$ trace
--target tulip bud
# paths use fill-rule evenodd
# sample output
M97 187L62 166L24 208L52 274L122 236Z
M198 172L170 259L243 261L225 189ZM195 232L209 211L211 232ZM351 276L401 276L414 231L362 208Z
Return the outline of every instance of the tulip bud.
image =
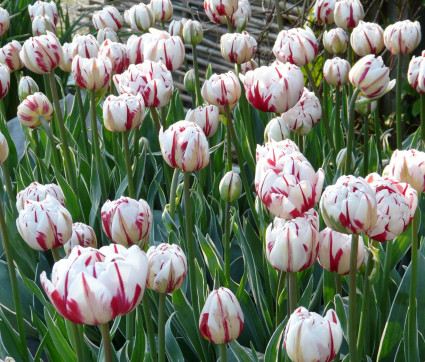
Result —
M151 0L150 3L150 8L153 10L155 18L158 21L167 21L171 19L173 15L173 8L172 4L170 0Z
M320 121L322 114L322 110L321 106L320 101L313 92L311 92L305 87L302 95L297 104L286 112L282 114L282 118L290 130L297 133L301 135L305 135L309 133L314 126Z
M119 42L120 41L118 35L115 30L109 27L105 27L107 28L100 29L98 30L97 35L97 39L98 43L102 43L106 40L108 39L115 42Z
M348 30L356 27L361 19L362 21L364 17L364 12L362 4L359 0L340 0L336 2L334 12L334 20L336 25L344 30Z
M267 141L272 140L279 142L290 137L290 131L288 127L284 121L282 117L276 117L272 119L271 119L267 125L264 132L264 138L265 142L269 142Z
M188 20L184 18L183 18L179 20L172 20L169 25L169 28L168 33L172 36L176 36L180 37L183 41L184 43L183 34L183 28L185 24Z
M18 95L20 102L24 102L22 101L28 96L40 91L37 84L32 78L28 76L25 76L20 79L18 89Z
M139 245L141 249L145 248L149 241L150 232L152 227L153 217L151 210L147 202L142 199L137 201L128 197L122 197L118 200L112 201L107 200L102 207L101 212L102 225L104 233L115 243L126 246L130 246L134 244Z
M376 57L372 54L360 59L352 68L349 73L349 77L350 81L355 87L360 89L362 95L368 98L377 98L382 96L394 87L396 80L390 81L389 74L389 68L385 66L381 57Z
M341 170L345 170L347 157L347 148L344 148L340 150L337 155L336 160L337 167L341 169ZM355 160L355 156L353 152L351 154L351 164L354 164Z
M375 225L377 218L377 204L375 194L369 184L362 177L357 177L351 176L341 176L337 181L335 185L331 185L326 188L320 201L320 208L322 216L327 226L336 231L347 234L358 234L362 232L368 233Z
M127 41L127 47L129 51L129 54L130 64L138 64L143 63L144 59L143 52L144 48L144 44L146 41L146 39L151 35L148 33L139 37L135 35L131 35Z
M245 30L244 32L240 33L227 33L222 36L220 41L221 47L221 53L224 59L228 61L233 63L240 64L250 61L255 53L257 47L257 43L255 39L249 35Z
M349 274L350 264L350 259L352 239L353 236L334 231L329 228L327 228L320 232L319 239L319 247L318 260L321 266L328 271L336 273L336 274L345 275ZM356 270L360 269L364 262L366 250L363 239L360 235L358 238L358 244L357 257Z
M93 229L89 226L83 223L77 222L72 225L72 235L69 241L64 244L64 249L67 256L69 256L73 248L78 245L85 248L88 247L97 248L97 240L96 235Z
M9 149L7 141L4 135L0 131L0 164L3 164L6 160L9 154Z
M73 59L72 66L72 74L74 78L76 84L81 88L89 90L96 90L104 88L109 82L111 75L112 71L112 67L109 59L101 57L93 58L83 58L78 55Z
M299 66L303 66L312 61L317 54L318 48L317 40L312 30L308 27L304 28L294 28L287 30L283 30L279 33L273 48L273 52L277 59L278 60L284 63L288 62Z
M122 132L131 130L140 127L142 123L144 115L144 103L141 95L135 96L128 94L124 94L117 96L111 95L107 97L103 105L103 118L105 127L112 132Z
M200 127L196 123L185 121L179 121L172 125L164 132L162 128L161 129L159 135L160 148L165 161L171 167L180 169L185 172L197 171L208 165L209 161L209 151L208 142L204 133Z
M62 46L63 53L63 57L61 62L59 66L63 71L69 73L72 71L72 67L73 55L72 56L73 47L71 43L64 43Z
M354 28L351 34L350 40L352 48L355 53L360 56L365 56L369 54L377 54L381 52L384 48L384 34L383 30L381 26L375 23L370 23L360 20L359 24Z
M24 209L29 202L30 201L35 201L40 202L44 200L48 197L52 197L56 199L61 205L65 207L64 201L64 197L63 193L61 189L58 185L54 184L50 184L42 185L37 182L33 182L26 188L18 193L16 200L16 207L18 212Z
M185 118L186 121L193 122L197 124L203 131L206 137L212 137L216 132L218 128L219 120L219 110L217 106L213 105L207 105L205 106L199 106L198 108L188 111Z
M94 58L98 55L99 47L100 47L99 43L93 35L89 34L85 35L75 34L72 40L72 55L73 59L76 55L78 55L83 58Z
M125 22L130 26L133 31L138 31L144 32L154 25L155 21L155 17L154 13L150 7L145 4L141 3L132 6L129 10L125 10L124 15Z
M235 296L228 288L221 287L217 290L215 290L210 293L201 312L199 322L200 334L206 339L215 344L221 344L228 343L238 338L242 331L244 324L244 317L239 303Z
M299 101L304 89L304 77L302 71L296 66L288 63L284 64L276 61L269 66L262 66L252 71L248 71L245 76L243 81L247 98L253 107L265 112L271 112L282 113L287 111L294 106Z
M318 361L323 362L328 361L332 361L339 351L343 337L343 333L340 322L336 313L333 309L328 310L324 318L318 314L309 311L303 307L300 307L294 311L290 317L284 332L284 345L289 358L293 361L301 362L302 361Z
M407 76L410 86L418 92L421 93L425 93L425 51L423 51L421 56L412 58L409 64L408 72Z
M250 4L248 0L239 0L238 3L238 7L236 11L230 16L230 21L236 28L237 32L241 32L246 28L247 24L251 17L252 13Z
M48 16L37 15L33 20L32 23L32 32L33 36L47 35L47 31L51 32L55 34L56 34L56 28L54 23L52 19Z
M247 72L251 70L254 70L259 67L258 66L257 62L253 59L250 60L250 61L241 64L241 74L246 75Z
M218 22L211 19L208 13L213 14L219 17L226 17L226 16L230 17L237 11L238 7L238 0L204 0L204 9L206 10L207 16L214 22Z
M314 13L316 20L320 23L322 23L330 25L334 23L334 14L335 4L337 0L316 0L314 8Z
M191 93L195 93L196 89L196 77L194 69L189 69L191 70L187 71L184 77L184 86L187 91Z
M18 41L12 40L11 42L7 43L4 47L0 48L0 63L4 64L4 65L8 66L11 72L22 68L23 64L20 58L19 54L22 49L22 47Z
M36 250L46 250L60 247L71 238L72 230L72 218L69 212L53 197L48 196L40 202L29 200L27 201L24 209L19 211L19 215L16 221L18 231L26 243L32 248Z
M0 7L0 37L4 35L8 31L10 23L10 17L8 11L5 9Z
M363 102L368 98L359 96L357 99L358 103L358 104L355 105L355 109L359 114L363 116L367 116L373 113L375 110L377 106L377 101L367 102L368 103Z
M330 85L337 86L341 85L345 85L348 81L348 77L351 66L347 60L337 57L330 59L326 60L323 69L323 75L326 82Z
M10 71L8 67L6 65L0 64L0 99L4 98L8 92L10 87Z
M211 21L218 24L225 24L226 22L226 16L223 16L218 13L218 10L215 4L212 0L204 0L204 9L206 13L206 14L210 20ZM238 3L237 0L230 0L233 5ZM226 1L226 4L229 5L230 1ZM220 9L223 7L219 7Z
M120 13L115 7L111 6L106 6L99 11L98 11L93 14L93 24L97 31L98 30L106 28L112 28L116 32L122 27L123 23L123 19Z
M408 54L415 50L419 44L421 40L421 27L419 21L411 22L409 19L404 21L400 21L388 26L385 30L384 35L384 40L385 46L393 55L404 54Z
M159 293L171 293L180 288L183 282L187 272L187 262L186 257L181 248L175 244L162 243L157 246L152 246L147 250L148 266L148 272L146 284L147 287Z
M344 29L340 28L334 28L329 31L325 31L323 35L323 43L324 47L329 53L334 54L340 54L345 52L347 48L348 44L348 38L347 34Z
M199 44L202 40L203 36L203 30L202 25L200 22L191 20L187 20L183 27L182 32L182 36L186 44L190 44L194 46Z
M126 45L119 43L113 42L109 40L105 40L99 49L99 57L108 59L110 61L112 68L112 74L120 74L124 72L128 68L130 61L129 54L129 50Z
M52 105L49 100L44 94L40 92L35 93L27 96L21 103L18 107L17 114L20 121L23 125L33 129L42 125L42 121L40 119L42 116L46 122L50 122L53 117L53 109Z
M47 16L51 18L49 19L52 19L54 24L56 24L57 23L58 15L57 7L54 1L47 2L41 1L36 1L33 5L29 4L28 7L29 14L32 21L38 16Z
M223 200L228 202L232 202L238 199L242 192L242 182L238 174L232 171L228 171L221 180L219 185L219 189L220 195Z

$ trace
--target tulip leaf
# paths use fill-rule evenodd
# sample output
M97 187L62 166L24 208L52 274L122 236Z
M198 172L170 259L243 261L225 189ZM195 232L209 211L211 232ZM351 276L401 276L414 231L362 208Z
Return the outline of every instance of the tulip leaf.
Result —
M184 358L180 348L174 335L171 328L171 322L173 317L177 313L173 313L168 319L165 326L165 341L166 353L169 360L169 361L176 362L184 362Z
M284 329L286 325L287 319L286 317L275 331L271 337L268 343L264 357L264 361L281 361L282 354L282 350L284 334Z
M24 348L21 344L17 332L13 328L3 311L3 308L0 307L0 327L1 341L4 347L7 351L10 356L16 356L20 355L22 357L26 355L27 353Z
M233 355L228 359L229 361L233 359L239 362L248 362L255 361L254 357L252 355L252 351L249 349L240 345L236 340L234 340L228 344L230 350Z
M344 302L344 301L338 293L334 298L335 310L336 313L340 321L344 336L348 341L348 337L347 312L347 308Z
M81 213L81 208L78 201L77 196L68 183L60 173L55 169L54 172L59 185L63 192L65 200L65 204L67 209L71 215L73 220L78 220L82 218Z

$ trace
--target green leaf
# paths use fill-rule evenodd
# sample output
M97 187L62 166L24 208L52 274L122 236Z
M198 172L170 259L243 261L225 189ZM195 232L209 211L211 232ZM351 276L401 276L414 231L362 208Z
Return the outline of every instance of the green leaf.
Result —
M275 331L270 339L265 352L264 361L281 361L284 332L284 328L288 319L285 318Z
M166 353L169 360L169 361L176 362L182 362L185 360L181 350L173 333L171 329L171 323L172 319L176 314L177 313L173 313L168 319L165 326L165 335Z

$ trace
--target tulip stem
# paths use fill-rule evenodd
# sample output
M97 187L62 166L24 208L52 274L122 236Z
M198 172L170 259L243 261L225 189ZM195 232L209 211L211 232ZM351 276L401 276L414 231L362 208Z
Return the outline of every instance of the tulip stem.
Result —
M14 192L10 174L8 167L8 160L5 160L5 161L2 165L4 180L9 201L11 210L14 215L16 210L15 199L15 194Z
M336 85L334 89L335 93L335 104L334 123L334 127L337 128L341 128L341 87ZM335 140L334 140L336 147L336 151L334 152L338 153L343 147L341 144L341 139L335 131L334 134ZM325 81L324 84L328 84Z
M366 115L364 119L364 142L363 149L364 147L363 167L363 177L365 177L368 175L369 147L368 149L369 143L369 115Z
M122 137L123 145L125 156L126 167L128 183L128 189L129 197L134 199L135 197L134 181L133 180L132 169L130 153L129 144L128 137L129 139L129 131L124 131L126 132L122 132Z
M161 124L159 118L159 116L157 112L156 108L152 107L150 107L151 112L151 116L153 120L158 133L160 132L161 128Z
M289 310L288 315L292 314L295 310L297 306L297 273L295 272L289 272L287 273L288 279L288 290L289 306Z
M351 162L351 156L353 151L354 133L354 122L355 108L355 104L357 97L360 92L360 88L356 88L351 98L349 106L348 115L348 122L347 145L347 151L346 155L345 174L350 175L352 171Z
M382 158L382 150L381 135L381 131L378 104L375 110L373 115L374 119L374 122L375 140L377 148L378 160L378 165L377 172L379 173L381 172L383 167Z
M106 323L101 325L101 332L103 344L104 358L104 362L111 362L113 361L112 354L112 344L110 336L109 323L109 322Z
M80 334L78 330L78 325L74 323L70 322L72 329L73 336L75 344L76 353L78 362L82 362L84 361L83 354L82 346L82 342Z
M220 362L226 362L227 360L227 344L225 343L221 344L219 344L220 360Z
M158 361L161 362L165 362L165 321L166 317L165 313L166 297L166 293L159 293L159 307L158 314L159 312L158 323Z
M229 33L233 33L234 31L233 26L232 24L229 16L226 16L226 21L229 31Z
M384 264L384 268L383 275L382 284L380 292L381 308L382 321L381 326L382 330L382 324L386 321L388 310L388 298L385 296L389 289L389 278L391 265L393 245L394 241L390 240L386 244L386 250Z
M152 356L156 355L156 348L155 339L152 321L152 318L149 305L148 299L148 295L145 290L145 295L142 300L142 304L144 317L146 325L148 337L149 347Z
M202 105L203 101L202 94L201 96L201 91L199 73L197 55L197 50L196 45L192 45L193 59L193 66L195 74L195 79L196 103L194 108L198 106Z
M353 53L350 38L351 40L351 36L352 30L348 30L347 33L348 38L347 53L347 60L350 65L351 67L352 65ZM353 86L351 82L348 82L348 93L349 97L351 97L353 93Z
M180 170L178 168L174 169L174 170L171 187L169 203L169 213L172 220L174 221L176 205L176 192L178 184L179 174L180 176Z
M226 163L226 172L228 172L232 170L232 150L231 133L229 125L229 123L227 123L227 130L226 134L227 138L226 143L226 154L227 158Z
M358 234L353 234L351 242L350 264L349 273L349 313L348 328L349 350L350 362L357 362L358 360L357 348L356 317L356 295L357 297L356 288L357 265L358 243Z
M91 163L91 157L87 156L89 155L90 148L88 140L88 137L86 121L86 116L84 112L84 105L82 99L81 91L80 87L77 86L75 87L76 91L76 97L80 115L80 119L82 132L83 144L83 149L88 162Z
M397 68L396 91L396 133L397 149L402 150L402 123L401 104L402 82L402 70L403 58L403 54L399 54L397 57Z
M425 146L425 93L421 93L420 96L420 114L421 128L421 132L422 146L424 150Z
M51 250L53 258L55 263L59 261L61 259L59 253L58 248L52 248Z
M58 170L59 170L59 166L60 164L56 146L56 142L51 128L47 123L43 117L40 117L40 121L42 122L42 126L47 135L50 142L53 160L53 166Z
M276 15L278 26L279 32L283 30L283 22L281 13L279 4L279 0L275 0L275 5Z
M342 298L342 279L340 274L335 273L334 279L335 283L335 288L336 294L339 294Z
M228 200L226 203L225 216L225 224L224 245L224 253L225 275L225 286L228 288L230 284L230 231L231 233L230 224L230 208L231 204Z

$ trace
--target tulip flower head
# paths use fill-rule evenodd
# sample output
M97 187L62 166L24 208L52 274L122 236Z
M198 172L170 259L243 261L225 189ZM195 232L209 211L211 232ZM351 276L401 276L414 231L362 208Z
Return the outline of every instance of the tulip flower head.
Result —
M125 22L130 26L133 31L138 31L144 32L154 25L155 21L155 15L152 9L148 5L141 3L134 5L128 10L125 10L124 15Z
M17 114L20 121L23 125L33 129L42 125L41 117L43 117L46 122L50 122L53 117L53 109L52 105L49 100L44 94L40 92L35 93L27 96L21 103L18 107Z
M0 164L3 164L6 160L9 154L9 149L7 141L4 135L0 131Z
M83 58L95 58L98 54L100 45L96 38L90 34L85 35L75 34L72 40L72 55L73 59L76 55L78 55Z
M103 118L105 127L112 132L122 132L131 130L140 127L142 123L144 115L144 103L141 95L135 96L128 94L124 94L117 96L111 95L107 97L103 105Z
M221 47L221 53L224 59L232 63L241 64L250 61L255 53L257 47L257 43L255 39L249 35L245 30L241 33L227 33L222 36L220 41Z
M377 106L377 102L376 100L371 102L365 102L367 98L365 97L360 96L357 98L357 102L355 106L355 111L361 115L363 116L367 116L373 113L375 110Z
M130 64L138 64L143 63L144 59L143 50L144 52L144 45L147 39L150 35L151 34L147 33L141 36L133 35L130 36L127 41L127 47L129 51L129 54Z
M99 54L98 52L99 57L108 59L110 61L112 68L112 74L120 74L124 72L128 67L130 63L129 50L126 45L119 43L113 42L109 40L105 40L102 44L99 49Z
M173 8L172 4L170 0L151 0L150 3L150 7L152 10L154 14L156 21L168 21L172 18L173 14Z
M210 293L201 312L199 322L200 334L206 339L215 344L221 344L228 343L238 338L242 331L244 324L244 317L239 303L235 296L228 288L221 287L217 290L215 290Z
M118 36L118 35L114 29L109 27L104 27L106 28L100 29L98 30L97 35L97 39L98 43L102 44L104 41L108 39L115 42L119 42L120 40Z
M334 23L334 14L335 4L338 0L316 0L314 7L314 13L315 17L318 22L330 25Z
M410 86L414 89L419 93L425 93L425 51L423 51L421 56L412 58L409 64L408 72L407 76Z
M20 58L19 54L22 49L22 47L18 41L12 40L11 42L7 43L4 47L0 48L0 63L1 63L9 67L10 72L23 68L23 63Z
M247 72L254 69L258 68L258 66L257 62L253 59L250 60L250 61L241 64L241 74L246 75Z
M32 78L28 76L25 76L20 79L18 87L18 96L21 102L29 95L31 95L37 92L39 92L39 89L37 84Z
M204 0L204 8L209 19L213 22L218 23L222 23L226 22L226 16L230 17L237 11L238 7L238 0Z
M183 28L185 24L188 20L184 18L183 18L179 20L172 20L169 25L168 33L172 36L176 36L180 37L183 41L184 43L183 35L182 37L183 32Z
M10 17L8 11L5 9L0 7L0 36L3 36L8 31L10 24Z
M43 185L37 182L33 182L27 187L23 190L18 193L16 200L16 207L18 211L24 210L29 201L35 201L40 202L44 200L48 197L52 197L56 199L64 208L65 206L64 199L64 195L61 188L55 184L49 184Z
M204 133L207 138L214 136L217 131L219 123L219 110L217 106L213 105L206 105L204 106L199 106L198 108L188 111L185 118L186 121L193 122L197 124L202 129Z
M421 27L418 21L413 22L409 20L400 21L388 26L385 30L384 35L384 40L385 46L393 55L404 54L408 54L415 50L419 44L421 40Z
M8 92L10 87L10 72L9 68L5 65L4 64L0 64L0 99L4 98Z
M115 7L111 6L106 6L93 14L93 24L97 31L98 30L108 27L112 29L116 32L122 27L123 23L123 18L119 12Z
M232 202L238 199L242 192L242 183L241 179L238 174L232 171L228 171L221 180L219 185L219 189L220 195L223 200L228 202Z
M112 67L111 63L108 59L104 57L88 58L83 58L78 55L73 59L72 66L72 74L74 78L76 84L81 88L89 90L96 90L101 89L108 85L112 74Z
M364 10L362 5L359 0L340 0L336 2L334 12L334 20L336 25L341 28L345 30L353 29L358 25L360 20L363 20L364 16Z
M237 32L242 32L246 27L248 23L251 18L252 12L250 4L251 3L247 0L239 0L238 3L238 7L236 11L230 16L230 21L236 28Z
M33 5L29 4L28 7L29 14L32 21L38 16L48 16L53 22L55 24L57 23L58 15L57 7L55 2L53 1L48 2L40 1L36 1Z
M360 56L365 56L369 54L377 54L381 52L384 48L384 32L381 26L375 23L370 23L360 20L359 24L354 28L351 34L350 40L352 48L355 53Z
M47 35L47 31L51 32L55 34L56 34L56 28L55 24L52 19L48 16L37 15L33 20L32 23L32 32L33 36Z
M278 142L286 139L290 137L290 130L285 122L282 117L276 117L272 119L271 119L267 125L264 132L264 136L265 142L268 142L269 140L273 140Z
M190 44L194 46L199 44L202 41L203 37L203 30L202 25L200 22L191 20L187 20L184 25L182 29L182 37L184 41L186 44Z
M64 249L67 256L69 256L73 248L78 245L82 247L88 247L97 248L97 239L94 230L89 226L80 222L72 224L72 235L69 241L64 244Z
M345 30L341 28L335 28L328 31L325 31L323 35L323 43L324 47L329 53L334 54L340 54L345 52L347 48L348 44L348 38L347 34Z
M192 93L194 94L196 90L196 77L194 69L189 69L186 73L183 81L185 89L190 93ZM205 134L205 129L204 132Z
M59 66L64 72L70 73L72 70L72 63L73 59L72 50L72 44L70 43L64 43L62 46L63 53L63 57L61 62Z
M350 63L344 59L338 57L334 57L334 58L326 60L323 69L323 75L326 82L330 85L336 86L345 85L348 81L349 76L349 72L351 68Z

